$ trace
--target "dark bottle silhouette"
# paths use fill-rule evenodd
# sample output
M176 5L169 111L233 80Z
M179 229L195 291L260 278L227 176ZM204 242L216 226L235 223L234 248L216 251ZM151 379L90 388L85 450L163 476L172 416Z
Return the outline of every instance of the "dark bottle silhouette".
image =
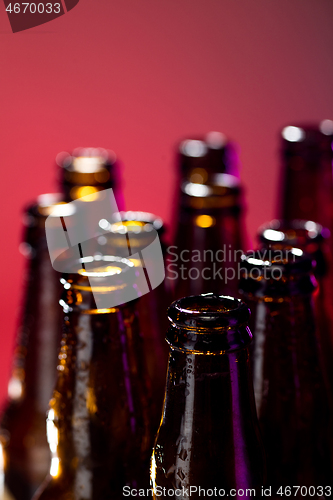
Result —
M167 326L167 308L170 303L170 295L166 287L165 280L160 285L138 299L136 307L140 326L144 341L144 350L149 376L152 382L153 404L152 409L153 427L155 433L159 425L164 394L168 354L168 347L165 341L165 333ZM164 258L166 251L166 245L164 239L165 228L162 219L150 213L129 211L120 213L121 221L112 222L109 227L111 237L104 241L108 247L108 251L116 255L127 257L136 266L149 265L149 262L143 262L142 250L148 248L157 233L160 241Z
M330 228L332 227L333 190L332 175L332 169L333 153L332 149L333 133L333 121L325 120L319 124L302 125L298 126L291 125L284 128L281 133L281 155L282 167L281 190L279 197L279 218L286 220L312 220Z
M119 210L124 210L124 201L121 188L120 169L116 154L112 151L108 151L102 148L77 148L71 154L67 153L59 153L56 160L61 169L59 170L60 184L61 191L64 193L64 201L69 202L85 196L90 196L92 202L95 200L96 195L100 190L112 188L114 193Z
M52 457L50 475L33 499L62 500L78 499L95 500L123 498L123 486L149 486L149 457L153 439L149 411L149 383L146 375L144 353L138 323L135 300L124 304L123 290L134 285L124 274L134 271L124 259L116 264L97 256L90 258L89 273L85 269L86 257L81 259L77 267L77 273L73 273L62 279L65 291L61 302L64 309L65 328L59 357L58 378L48 414L47 431ZM99 296L106 293L122 305L101 309L96 305ZM87 278L96 280L91 285ZM114 278L112 282L108 281L110 277Z
M176 298L206 292L223 293L233 295L237 293L236 269L245 241L242 221L243 199L239 178L236 174L236 155L234 147L221 134L219 143L216 136L210 134L205 140L184 140L179 147L180 192L178 196L178 213L174 216L177 222L174 246L169 247L168 258L168 279L174 289ZM213 142L211 136L216 138Z
M332 447L330 401L331 396L326 386L322 372L314 321L313 306L313 294L316 285L312 270L312 257L307 257L299 248L284 251L276 250L268 251L264 249L255 253L250 253L242 259L243 275L240 281L242 297L250 307L252 313L250 323L254 338L252 349L253 379L257 411L267 457L267 484L272 487L272 496L276 495L279 487L298 485L306 487L314 487L332 484Z
M16 500L31 500L33 494L49 472L50 464L50 454L46 436L46 414L56 379L57 356L59 351L62 331L62 313L58 303L61 293L60 274L52 268L45 235L45 219L56 209L66 219L66 208L64 203L77 197L90 194L92 202L95 192L112 186L121 202L119 179L113 156L100 149L88 148L77 150L71 155L61 155L57 158L63 167L61 171L64 194L51 194L41 195L35 204L28 207L24 215L26 230L25 242L22 247L29 260L23 302L23 309L20 321L16 349L14 355L14 365L8 388L8 401L3 411L0 424L1 439L3 443L5 463L5 484Z
M46 436L46 413L55 382L58 351L60 347L62 316L58 302L61 291L58 273L53 270L49 257L45 235L45 221L51 210L59 200L58 195L44 195L39 198L39 203L28 207L24 214L24 222L26 229L25 240L21 247L28 260L24 286L24 296L23 307L17 334L17 343L14 355L13 368L8 387L8 399L1 416L1 433L4 447L5 473L5 485L16 500L29 500L48 472L50 463L50 456Z
M325 374L328 376L329 384L333 389L333 304L331 296L331 289L332 285L331 274L329 271L332 267L332 257L329 250L329 243L330 231L319 224L312 221L303 221L299 220L289 221L284 221L274 220L263 225L259 228L258 235L259 244L264 248L269 249L283 250L290 249L294 247L299 248L311 256L315 264L314 272L318 283L318 287L314 294L314 301L317 331L323 358Z
M199 487L205 490L224 489L227 495L230 489L257 489L258 495L264 480L264 465L263 450L259 435L249 364L248 346L252 338L248 325L249 311L247 306L238 299L210 294L183 298L173 303L167 312L171 323L166 339L170 345L169 364L162 421L155 442L151 464L151 482L155 498L168 498L166 490L178 490L178 498L186 498L183 488L188 491L191 486L191 498L207 497L211 492L199 494Z

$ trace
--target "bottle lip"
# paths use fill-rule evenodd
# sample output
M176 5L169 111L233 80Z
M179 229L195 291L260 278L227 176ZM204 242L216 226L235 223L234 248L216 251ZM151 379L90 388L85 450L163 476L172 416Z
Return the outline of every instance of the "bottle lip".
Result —
M113 150L107 150L103 148L97 148L87 147L89 148L78 147L72 153L64 152L59 153L56 158L56 163L65 170L82 174L93 174L114 164L117 158Z
M261 225L258 230L257 237L260 243L273 246L283 246L298 247L303 249L312 243L319 244L328 239L331 232L320 224L310 220L299 220L297 219L288 221L280 219L275 219Z
M143 233L143 234L151 232L154 229L160 234L164 232L164 223L162 219L158 216L152 213L139 211L122 211L117 214L117 219L110 221L109 230L115 233L126 234L124 233L131 232L137 234Z
M265 248L253 252L249 252L242 256L242 270L241 277L239 281L239 289L240 293L257 297L283 298L287 298L291 296L309 295L314 291L317 285L313 272L314 268L314 260L312 256L297 248L283 249L270 249Z
M244 270L249 271L248 276L249 279L260 280L274 278L272 279L284 281L287 277L291 278L301 274L310 274L314 268L313 257L299 248L294 247L280 249L274 248L270 249L264 248L255 251L251 251L241 256L242 266ZM256 269L256 273L252 272Z
M248 323L250 315L250 311L246 304L239 299L228 296L221 296L211 293L194 296L190 296L182 298L172 303L168 310L168 317L172 325L178 329L197 330L199 334L200 331L215 330L235 328Z

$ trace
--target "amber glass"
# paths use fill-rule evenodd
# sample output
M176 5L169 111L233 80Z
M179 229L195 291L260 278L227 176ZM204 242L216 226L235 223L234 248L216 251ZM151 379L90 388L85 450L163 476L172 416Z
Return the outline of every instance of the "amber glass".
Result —
M112 188L116 199L119 211L124 209L124 202L121 187L119 171L119 163L114 152L99 148L78 148L71 153L62 153L57 156L57 163L61 166L60 176L60 186L61 190L64 194L64 199L67 203L90 194L92 202L95 194L100 190Z
M23 304L17 338L13 367L8 388L8 399L1 416L1 433L4 449L5 473L5 484L16 500L29 500L49 470L50 456L46 435L46 425L45 421L49 400L52 394L56 378L57 355L60 347L62 316L58 303L61 292L58 273L53 270L49 257L45 235L45 220L51 207L50 203L57 203L58 197L54 195L45 195L39 198L39 204L30 206L24 213L24 221L26 228L25 242L21 246L22 252L28 257Z
M289 249L293 247L300 248L311 256L315 264L314 272L318 282L318 287L314 294L314 300L316 323L317 331L323 358L325 374L328 376L329 384L333 389L333 303L331 295L331 283L332 257L329 250L329 242L330 232L319 224L309 221L302 221L298 220L290 221L284 221L274 220L259 227L258 238L261 246L268 249Z
M244 230L242 222L242 191L238 177L235 175L234 160L235 155L230 154L231 145L227 142L213 148L210 142L206 140L186 140L181 143L179 149L180 192L178 196L178 212L175 216L177 223L174 244L168 250L168 280L173 285L175 298L208 292L223 293L235 295L237 292L236 268L244 243Z
M144 354L136 310L136 301L106 309L97 309L95 301L96 294L120 294L123 288L123 274L126 270L126 264L116 264L123 269L112 286L104 285L102 277L100 283L91 288L84 269L78 269L78 274L72 274L62 280L65 290L61 303L64 308L65 328L59 357L58 378L48 414L47 431L52 457L50 476L34 498L41 500L75 500L79 499L94 500L123 498L123 486L149 485L149 458L152 442L150 411L150 388L145 366ZM96 271L110 273L113 266L96 257ZM91 268L89 277L95 273Z
M167 308L170 303L170 294L166 288L166 283L164 280L160 285L146 294L140 297L136 306L140 327L144 340L144 348L149 376L152 382L153 400L152 408L153 426L156 433L159 424L164 395L166 373L167 369L168 347L165 341L165 333L167 326ZM157 232L161 245L163 254L165 258L166 245L164 241L164 235L165 229L162 219L150 213L130 211L126 212L120 212L121 222L110 224L110 232L112 237L105 242L112 254L128 257L136 266L141 266L143 262L132 257L151 244Z
M254 338L252 356L254 389L258 416L267 456L268 485L273 487L272 496L277 493L279 487L299 485L304 487L330 485L333 475L332 468L331 397L324 380L315 329L313 306L313 293L316 285L312 270L312 258L305 256L300 249L291 249L284 252L276 250L269 253L265 250L245 256L243 262L243 276L239 282L243 298L250 307L252 314L250 323Z
M279 216L285 220L299 219L304 220L312 220L330 228L332 223L333 192L332 177L332 169L333 153L332 149L333 133L333 122L326 120L315 126L315 124L285 127L281 134L281 154L282 168L281 191L279 195Z
M264 482L264 462L256 415L251 377L249 371L249 359L248 346L252 337L248 327L249 311L246 305L237 299L209 294L184 298L173 303L169 309L170 328L166 336L170 347L168 374L163 413L153 452L151 464L151 482L155 498L166 498L171 495L163 492L172 489L179 498L185 498L183 491L192 487L192 498L207 497L211 492L199 494L199 486L205 490L224 489L227 495L230 489L259 488Z

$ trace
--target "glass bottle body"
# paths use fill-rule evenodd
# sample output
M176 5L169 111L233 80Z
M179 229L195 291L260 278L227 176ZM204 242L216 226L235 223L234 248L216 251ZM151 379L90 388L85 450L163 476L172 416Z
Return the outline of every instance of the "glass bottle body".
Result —
M311 272L312 260L301 255L296 260L283 258L269 260L263 252L244 258L245 269L253 271L254 261L257 269L256 278L244 275L240 282L242 297L250 307L252 313L250 323L254 339L251 348L251 358L254 390L258 417L267 457L267 483L276 492L279 487L298 485L318 487L331 484L332 468L331 398L324 376L320 350L316 332L313 309L313 292L315 288L315 282Z
M48 438L52 455L50 476L34 497L39 500L68 500L72 499L97 500L123 497L123 488L127 485L134 487L141 485L149 488L149 457L152 441L150 410L150 386L146 371L142 342L134 302L108 310L96 309L88 283L74 286L66 294L66 303L72 311L66 312L65 327L59 359L57 384L50 405L48 416Z
M246 345L252 336L243 325L243 332L237 333L219 328L219 332L212 330L210 339L208 324L205 331L201 327L189 329L184 335L187 326L183 326L183 332L177 332L174 326L170 328L167 337L171 345L164 407L161 423L155 442L151 466L151 481L155 497L167 498L166 490L174 490L176 497L183 499L191 488L191 497L196 498L211 494L199 492L199 488L206 491L215 491L224 490L227 495L231 489L257 489L257 494L264 481L264 460L256 416L251 377L249 370L249 354ZM219 350L221 338L213 340L213 336L227 337L230 333L233 338L233 349L229 350L226 342L223 350ZM196 301L199 297L189 297L176 302L183 308L185 301ZM233 299L220 297L225 304ZM207 316L212 311L208 303ZM194 345L197 340L201 343L201 347ZM201 300L207 303L207 296ZM192 349L188 348L192 342Z
M318 124L285 127L282 132L281 142L282 150L282 180L281 201L279 209L279 216L285 220L312 220L330 228L332 227L332 207L333 199L332 166L333 155L331 146L333 137L333 126L328 124L328 120Z
M331 420L328 395L321 368L312 309L313 305L310 297L300 297L278 303L261 301L255 304L248 302L252 312L252 329L254 337L253 348L253 365L254 387L258 416L267 455L268 477L268 484L275 487L292 485L317 486L327 485L332 477L332 462L331 451L332 437L329 431Z
M50 464L50 453L46 437L46 414L56 379L57 354L60 347L62 316L58 303L61 291L58 274L53 270L48 253L44 229L45 217L39 211L39 205L34 205L27 210L25 217L28 226L25 242L23 248L29 257L26 279L23 306L14 358L13 368L8 387L8 399L1 417L1 432L4 443L5 471L5 484L16 500L29 500L48 472Z
M278 220L274 220L263 225L259 228L258 239L261 247L271 252L275 250L280 251L286 250L290 252L293 247L298 248L310 255L315 264L314 271L318 285L313 297L314 301L314 311L317 335L319 340L321 353L324 366L324 376L328 378L328 382L333 389L333 368L332 364L333 354L333 305L330 292L332 279L332 256L330 253L328 244L330 235L330 232L319 224L312 221L298 220L283 221Z
M212 200L196 198L183 194L183 205L180 210L174 247L169 247L168 277L174 285L175 298L209 292L229 294L234 297L237 293L237 266L244 244L243 239L241 209L238 194L226 188L225 194ZM222 207L213 205L218 203L231 203L234 205Z
M238 161L235 146L227 140L225 136L216 132L211 132L202 140L185 140L180 144L178 157L179 183L177 197L176 229L174 237L174 246L168 248L168 282L176 298L208 292L223 293L237 296L237 266L245 241L245 234L242 219L243 197L238 176Z

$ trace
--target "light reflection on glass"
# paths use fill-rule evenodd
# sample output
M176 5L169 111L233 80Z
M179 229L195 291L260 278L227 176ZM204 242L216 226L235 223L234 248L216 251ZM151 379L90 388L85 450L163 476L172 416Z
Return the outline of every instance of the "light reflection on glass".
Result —
M207 151L207 147L205 143L203 141L197 140L187 140L182 142L180 148L183 154L190 157L201 157L205 155Z
M50 475L55 478L59 476L60 468L60 461L57 455L57 449L59 441L59 432L55 424L54 425L55 414L54 410L51 408L48 413L46 424L47 432L47 439L51 453Z
M271 229L266 229L268 230L264 230L263 235L264 238L268 240L275 241L283 241L284 239L284 234L283 232Z
M291 251L292 254L297 256L301 256L303 255L303 251L300 249L296 248L292 248Z
M214 226L216 221L214 217L207 215L200 215L196 217L195 222L196 225L203 228L206 228Z
M282 131L282 137L286 140L290 142L298 142L302 141L305 137L305 133L304 130L298 127L292 126L286 126Z
M320 131L325 135L333 135L333 121L328 119L326 119L322 121L319 126Z
M14 400L18 400L22 397L23 393L23 384L21 380L17 377L15 375L10 378L8 385L8 395L10 399Z
M185 183L182 188L184 192L190 196L199 197L206 197L210 195L211 193L211 188L205 185L201 184L194 183L188 182L190 183Z
M70 194L72 199L84 198L82 200L82 201L87 202L91 202L97 200L99 197L99 189L93 186L82 186L80 187L76 186L71 189Z
M224 147L227 142L227 139L225 135L219 132L215 131L212 131L206 134L206 142L211 149L219 149Z

